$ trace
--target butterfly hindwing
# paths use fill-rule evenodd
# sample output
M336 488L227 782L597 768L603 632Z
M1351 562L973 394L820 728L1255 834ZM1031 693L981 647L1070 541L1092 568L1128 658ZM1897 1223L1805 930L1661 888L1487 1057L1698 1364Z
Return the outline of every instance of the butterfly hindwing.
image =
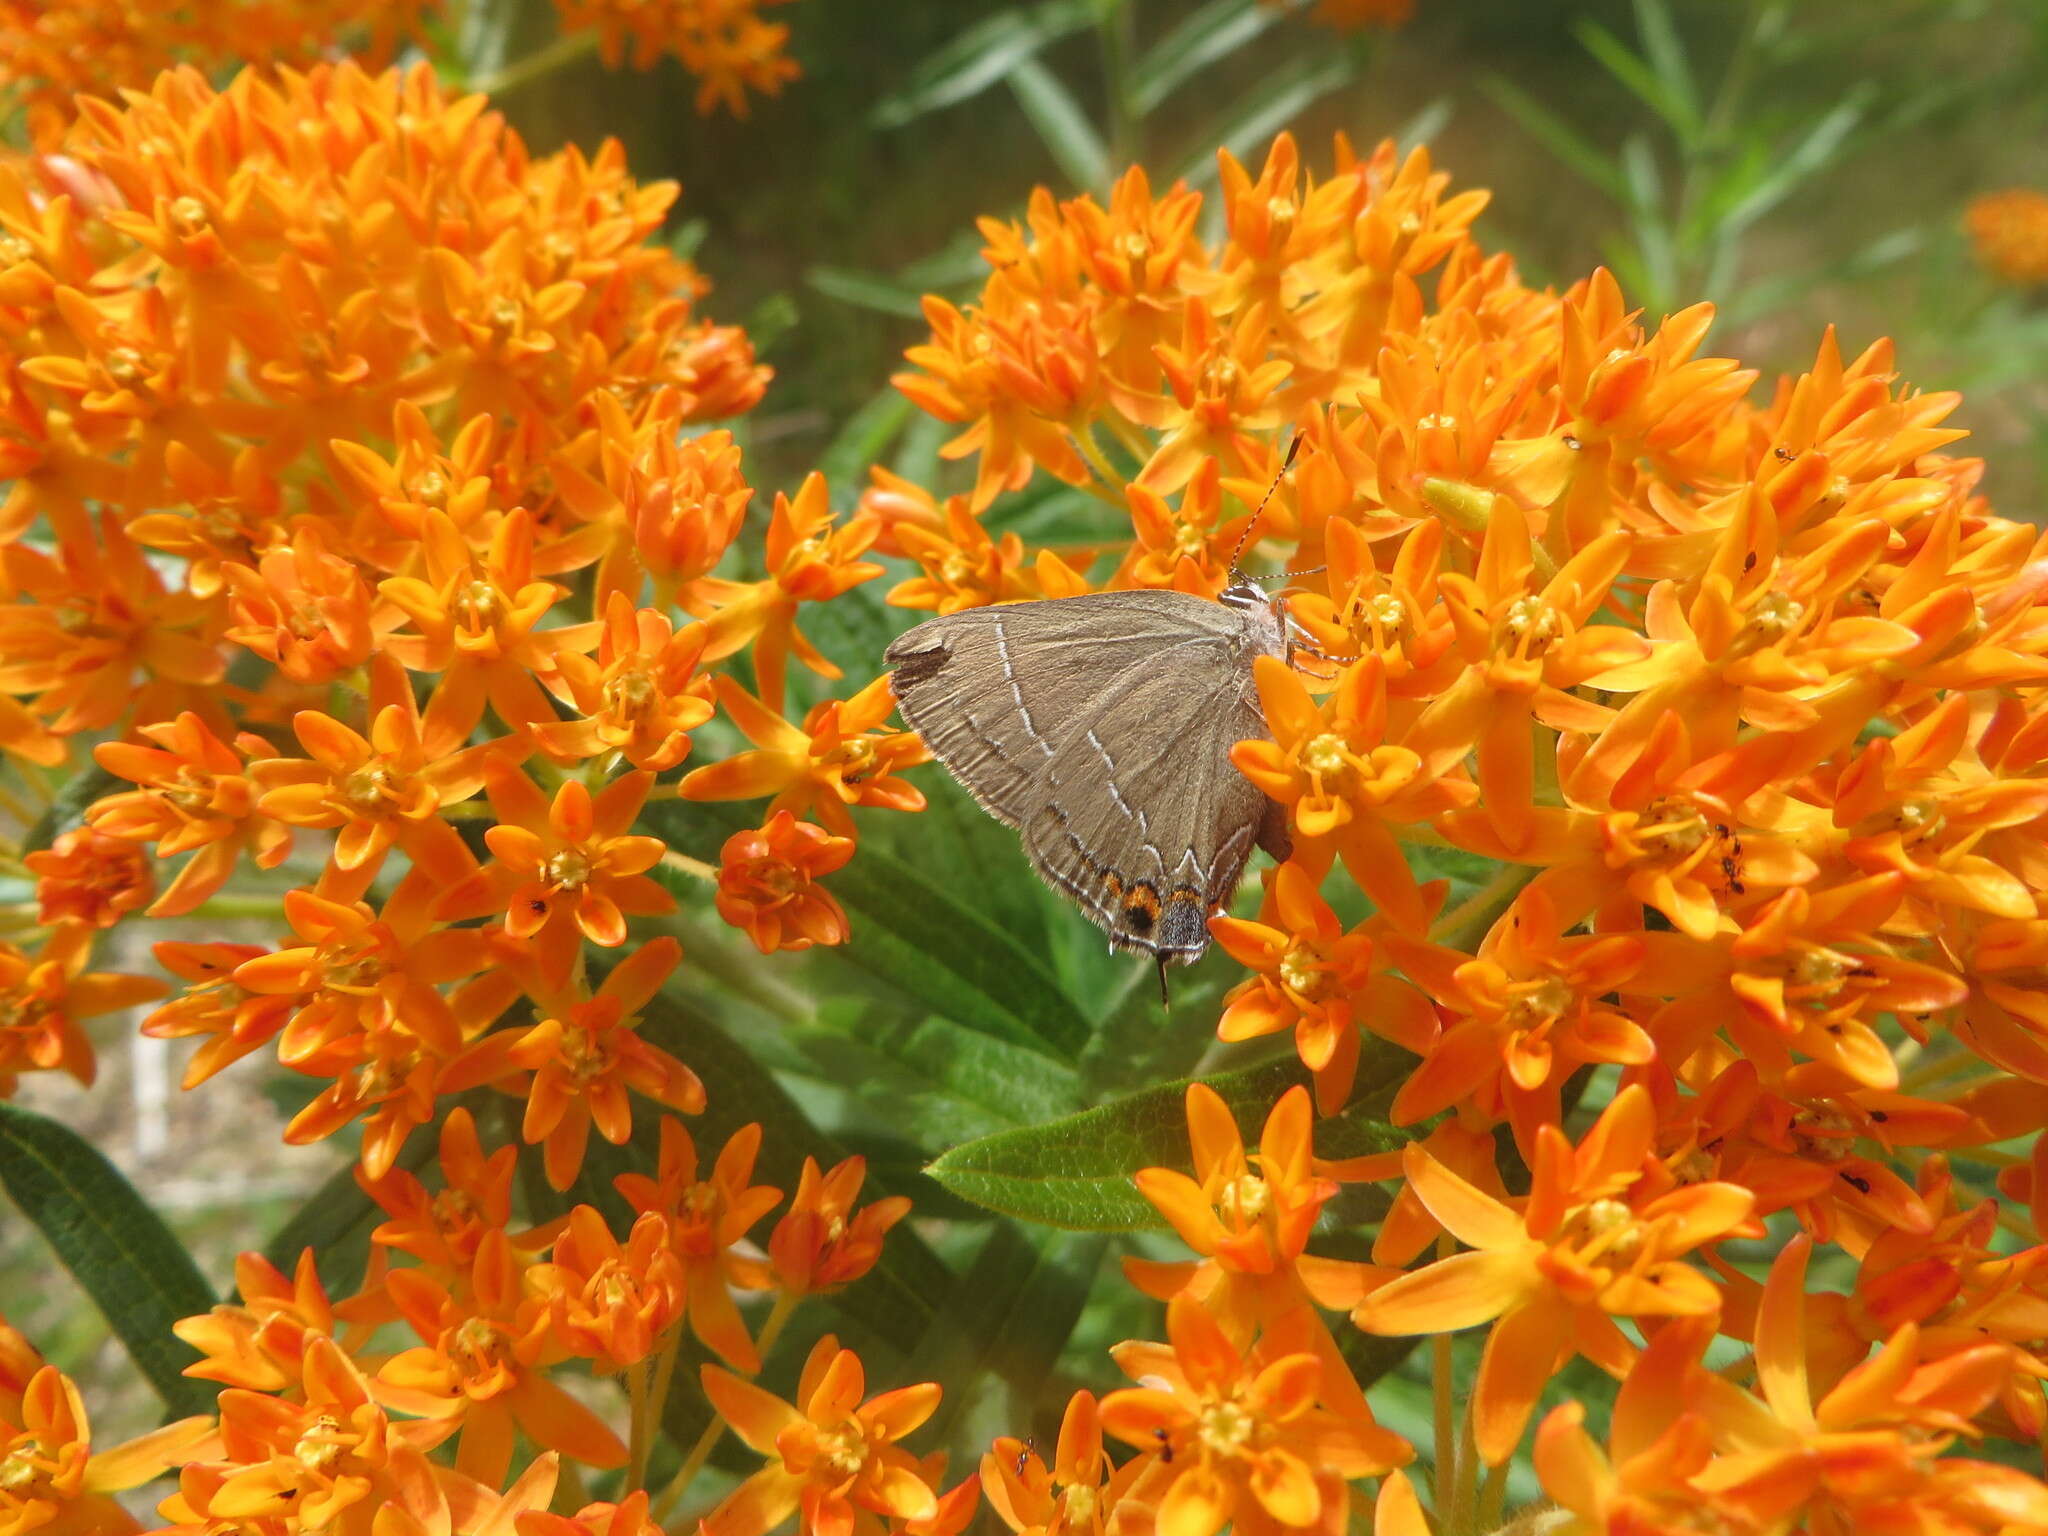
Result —
M1110 934L1111 946L1186 962L1207 949L1209 912L1228 901L1254 845L1285 853L1285 817L1231 764L1230 749L1239 740L1267 735L1250 670L1255 654L1281 650L1279 623L1255 605L1225 605L1173 590L1102 593L975 609L926 621L900 636L887 652L901 714L947 768L997 818L1020 829L1034 869Z

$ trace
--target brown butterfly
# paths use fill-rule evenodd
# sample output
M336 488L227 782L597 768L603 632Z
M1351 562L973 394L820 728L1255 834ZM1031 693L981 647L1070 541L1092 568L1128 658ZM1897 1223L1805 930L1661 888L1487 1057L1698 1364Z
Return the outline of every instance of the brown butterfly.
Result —
M1106 592L967 610L921 622L886 650L900 712L937 758L994 817L1020 830L1026 853L1039 875L1108 932L1111 948L1151 954L1164 966L1197 960L1210 944L1207 917L1230 899L1254 845L1284 859L1289 849L1286 811L1246 780L1229 758L1234 742L1269 735L1253 680L1253 660L1262 654L1288 658L1292 646L1284 606L1240 574L1215 602L1172 589Z

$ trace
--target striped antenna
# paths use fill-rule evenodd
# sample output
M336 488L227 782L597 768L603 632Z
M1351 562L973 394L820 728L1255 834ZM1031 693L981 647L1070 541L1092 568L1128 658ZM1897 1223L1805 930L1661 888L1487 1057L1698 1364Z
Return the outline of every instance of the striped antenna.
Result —
M1232 553L1230 568L1234 574L1239 572L1239 559L1247 546L1267 505L1281 482L1293 465L1303 440L1303 433L1297 428L1279 469L1242 533Z

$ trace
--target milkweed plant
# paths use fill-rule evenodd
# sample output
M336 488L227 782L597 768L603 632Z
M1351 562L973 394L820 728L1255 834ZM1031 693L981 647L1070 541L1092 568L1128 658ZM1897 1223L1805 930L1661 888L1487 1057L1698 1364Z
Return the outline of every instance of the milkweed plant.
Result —
M978 286L926 295L894 389L950 467L757 488L747 416L776 386L749 336L663 235L678 189L633 178L619 145L536 154L460 73L383 60L452 24L434 6L0 6L21 147L0 158L0 727L13 832L0 855L0 1093L55 1072L83 1086L122 1023L171 1041L221 1134L279 1081L288 1143L334 1142L346 1166L287 1225L208 1277L138 1191L62 1120L68 1095L0 1107L0 1180L101 1307L169 1421L108 1446L76 1381L0 1320L0 1532L287 1536L828 1536L1599 1533L2021 1535L2048 1525L2048 550L1963 441L1956 394L1909 385L1892 347L1809 325L1804 367L1772 378L1714 349L1712 303L1646 314L1608 269L1538 285L1473 228L1487 201L1418 147L1273 133L1182 181L1116 165L1103 190L980 216ZM916 615L1117 589L1218 593L1242 563L1279 571L1311 656L1255 666L1267 735L1234 746L1235 766L1284 811L1293 848L1208 921L1217 952L1167 1011L1049 897L894 717L881 646ZM640 65L674 53L724 112L792 80L789 22L749 0L561 1L567 48ZM1331 1L1241 14L1313 51L1401 21L1404 6ZM1971 216L2000 273L2027 275L2028 205L2013 198Z

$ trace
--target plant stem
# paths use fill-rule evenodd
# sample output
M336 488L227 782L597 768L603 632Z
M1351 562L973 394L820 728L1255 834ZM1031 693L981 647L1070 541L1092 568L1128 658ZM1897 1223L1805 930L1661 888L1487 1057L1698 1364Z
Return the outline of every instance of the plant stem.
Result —
M1456 1465L1455 1420L1452 1379L1453 1361L1452 1341L1449 1333L1438 1333L1432 1337L1432 1359L1435 1459L1435 1490L1433 1502L1441 1524L1447 1516L1453 1491Z
M596 51L600 35L594 30L584 30L563 35L532 53L501 68L470 80L468 89L489 96L496 96L539 79Z
M1091 427L1084 425L1071 433L1077 449L1112 497L1123 488L1125 483L1094 438ZM1117 496L1117 504L1122 505L1121 498Z
M719 869L707 863L671 849L664 852L660 861L663 865L714 885L718 884L720 878Z
M1109 118L1109 156L1112 167L1127 165L1139 158L1139 120L1133 110L1128 81L1132 47L1133 7L1129 0L1098 0L1096 27L1101 50L1105 94Z
M657 1525L665 1525L669 1516L705 1463L724 1431L725 1423L715 1414L691 1449L682 1465L651 1508L651 1518ZM764 1364L773 1345L794 1310L798 1297L788 1291L779 1294L756 1342L757 1353Z
M1514 897L1533 880L1539 871L1535 866L1512 864L1503 866L1485 886L1440 918L1432 928L1431 939L1460 949L1470 949L1512 904Z
M649 1409L649 1365L646 1357L629 1364L626 1371L629 1400L629 1454L625 1486L629 1491L643 1488L652 1437Z

